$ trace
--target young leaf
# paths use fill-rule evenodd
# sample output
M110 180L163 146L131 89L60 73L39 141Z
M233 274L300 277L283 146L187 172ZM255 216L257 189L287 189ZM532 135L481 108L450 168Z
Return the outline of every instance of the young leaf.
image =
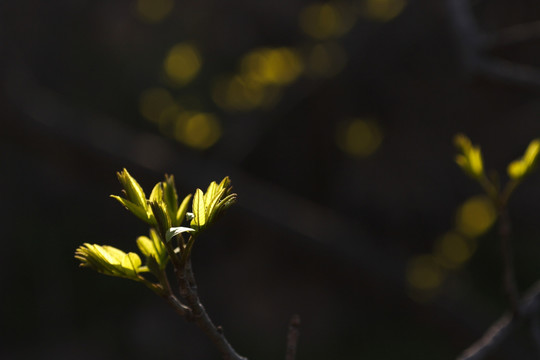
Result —
M162 182L163 186L163 201L165 202L168 214L172 221L175 222L176 217L178 209L178 197L175 184L173 175L165 175L165 180L166 181Z
M537 164L540 151L540 139L535 139L530 143L523 156L523 157L514 161L509 164L507 170L508 174L511 178L516 180L520 179L524 177L534 170Z
M221 191L216 183L217 182L211 182L207 189L207 190L204 194L205 206L207 207L210 201L211 202L215 197L217 192Z
M136 277L137 273L138 273L138 269L141 265L141 260L139 256L135 253L131 252L129 253L124 255L121 262L121 266L123 270L124 273L128 274L128 276L132 277Z
M117 200L128 210L140 219L152 225L152 220L146 210L142 207L130 201L119 196L113 195L109 196Z
M191 222L191 226L194 227L198 231L205 225L206 221L206 213L204 195L201 189L197 189L194 195L192 208L193 208L194 219Z
M139 236L136 241L138 247L142 254L146 257L157 257L157 251L152 241L152 240L145 236Z
M145 236L141 236L137 238L137 244L140 250L146 258L146 264L153 273L155 266L153 266L153 262L158 265L159 269L164 269L168 261L168 254L166 249L163 243L154 229L150 229L150 238Z
M123 277L138 281L138 269L141 263L139 256L134 253L127 254L116 248L107 245L103 246L85 243L76 250L75 257L81 261L81 266L90 267L97 271L106 275Z
M484 176L483 161L480 148L477 146L473 146L468 138L465 135L459 134L454 138L454 142L460 153L456 157L456 162L462 169L466 173L473 178L478 179L482 178Z
M197 189L193 202L193 210L194 218L191 222L191 226L198 231L209 225L216 217L220 213L234 203L236 199L236 194L230 194L231 189L230 184L230 179L226 176L219 185L215 182L211 182L207 189L207 192L203 194L201 189Z
M175 236L182 233L186 232L190 232L195 231L195 229L187 227L172 227L167 231L166 236L166 241L168 242Z
M145 194L142 188L134 178L130 175L128 171L124 168L122 172L117 173L118 178L122 185L128 200L141 207L147 210L146 198Z
M214 192L213 198L209 197L209 198L206 205L206 210L208 218L208 224L212 221L216 214L216 211L219 205L221 198L225 191L225 189L222 189L215 193Z
M175 218L175 222L173 222L174 227L175 226L180 226L184 220L186 216L188 206L192 196L191 193L184 198L177 211Z
M162 202L154 202L154 201L150 203L151 210L156 221L157 228L161 237L164 238L167 231L171 226L171 220L167 214L166 205Z
M163 197L163 187L161 181L154 186L154 187L149 198L149 201L158 202L162 201Z

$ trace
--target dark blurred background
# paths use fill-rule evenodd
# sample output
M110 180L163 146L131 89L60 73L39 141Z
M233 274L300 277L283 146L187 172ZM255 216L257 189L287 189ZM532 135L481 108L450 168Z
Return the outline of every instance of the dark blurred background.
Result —
M496 170L504 184L507 164L520 156L540 129L540 4L535 0L469 0L219 1L213 0L51 1L25 0L0 4L0 166L2 239L0 253L0 359L216 359L220 356L199 330L176 316L163 301L139 284L80 269L72 253L83 242L106 244L134 252L136 237L147 233L147 227L107 196L121 191L114 173L126 166L147 191L167 173L175 175L181 197L229 174L240 200L195 246L193 260L201 296L208 310L240 354L259 360L284 358L287 323L294 312L303 318L297 359L453 359L508 308L501 282L501 265L494 210L473 181L465 176L454 162L453 135L462 131L482 146L487 168ZM518 285L523 292L540 276L540 176L535 173L517 189L510 203ZM527 331L512 336L491 359L538 359Z

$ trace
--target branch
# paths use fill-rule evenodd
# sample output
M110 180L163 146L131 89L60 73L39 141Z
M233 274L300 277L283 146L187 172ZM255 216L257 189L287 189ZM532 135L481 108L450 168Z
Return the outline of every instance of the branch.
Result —
M510 45L533 40L540 38L540 21L536 21L534 22L519 24L502 29L497 34L491 35L487 41L486 45L490 47L498 47Z
M530 40L540 37L540 22L525 23L506 28L495 34L487 34L480 29L474 15L469 0L446 0L446 6L456 45L461 62L464 68L471 73L489 77L501 81L525 86L540 87L540 70L530 66L510 62L485 55L484 51L497 47Z
M486 76L503 82L533 87L540 87L540 70L532 66L514 63L506 60L493 58L485 58L477 62L475 66L475 71L480 75Z
M190 261L187 261L182 268L177 271L177 277L179 282L180 294L186 301L192 311L189 316L185 316L186 320L194 322L207 336L213 343L221 354L223 360L247 360L246 358L239 355L234 349L225 337L222 328L217 326L213 323L201 302L197 293L197 289Z
M221 327L216 327L211 320L209 316L200 302L198 302L198 314L195 314L194 321L197 325L209 338L214 344L217 348L221 355L224 360L247 360L247 358L243 357L236 353L236 352L227 340L224 335L223 331Z
M501 255L503 259L504 268L503 281L507 297L514 316L519 316L518 306L519 294L515 278L515 274L512 247L510 235L511 231L511 225L507 210L503 205L499 212L499 234L501 241Z
M540 281L531 287L521 302L519 302L517 310L520 316L517 317L510 313L504 315L490 327L482 337L463 352L456 360L480 360L484 359L501 345L501 343L513 333L516 328L523 323L525 319L531 318L537 314L540 309Z

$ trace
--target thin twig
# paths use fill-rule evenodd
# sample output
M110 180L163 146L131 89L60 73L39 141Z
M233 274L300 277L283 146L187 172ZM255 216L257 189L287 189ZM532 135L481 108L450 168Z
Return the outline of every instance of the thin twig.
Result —
M456 360L480 360L484 359L501 345L501 344L519 325L523 323L524 319L536 316L540 308L540 281L533 285L518 306L518 312L520 316L516 317L511 314L505 314L491 326L481 338L473 344L460 355Z
M461 63L466 71L475 71L479 60L478 48L484 43L484 36L481 32L475 19L468 0L446 0L447 13L449 16L449 21L453 31L454 40Z
M221 354L224 360L247 360L247 358L240 356L234 349L225 337L223 331L221 327L216 327L211 320L209 316L200 302L199 303L199 311L197 315L194 320L196 324L208 337L214 344L218 350Z
M465 71L470 73L488 77L504 82L531 87L540 87L540 70L534 67L499 59L486 55L486 51L494 47L530 40L540 37L540 22L527 23L504 29L496 34L488 34L478 27L470 1L466 0L446 0L446 6L450 24L452 28L456 46L461 63Z
M519 316L518 302L519 300L519 294L515 278L515 273L513 261L513 254L511 242L511 224L506 207L500 208L499 220L499 234L501 242L501 251L504 265L503 276L503 281L506 293L512 312L514 316Z
M287 336L286 353L285 360L295 360L296 354L299 335L300 318L298 314L296 314L291 317Z
M192 310L190 316L185 316L186 320L194 322L206 335L216 347L224 360L248 360L239 355L234 349L225 337L222 328L217 326L213 323L201 302L197 293L197 289L192 269L189 260L185 265L176 272L179 284L179 288L180 294Z

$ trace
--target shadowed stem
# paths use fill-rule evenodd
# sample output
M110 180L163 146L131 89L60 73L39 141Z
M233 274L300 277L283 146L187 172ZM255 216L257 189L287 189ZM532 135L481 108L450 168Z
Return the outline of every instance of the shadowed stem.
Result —
M504 268L503 279L505 290L512 312L514 316L519 316L518 301L519 303L519 294L516 283L513 257L513 253L511 241L511 224L506 207L502 207L499 212L499 234L501 241L501 250Z
M507 208L507 204L510 196L520 182L520 180L512 179L505 187L501 194L499 196L496 204L499 216L499 235L501 242L501 253L504 267L503 280L505 290L512 312L514 316L519 316L518 306L519 298L520 298L515 277L512 243L511 242L511 234L512 228L510 219Z
M193 322L201 329L214 344L224 360L247 360L246 358L239 355L234 349L225 337L222 328L215 325L210 318L199 298L197 292L197 287L189 259L181 269L175 269L179 284L179 293L191 309L189 316L185 316L186 320Z
M507 206L510 196L519 184L521 180L512 179L508 182L502 191L498 191L498 186L495 185L484 176L480 182L491 199L498 213L500 248L503 266L503 274L502 278L507 299L513 315L518 317L519 313L518 311L519 293L515 277L512 243L511 242L511 221L508 214Z
M221 354L224 360L247 360L247 358L240 356L234 349L224 336L223 331L220 327L216 327L213 323L209 317L202 304L199 301L195 313L193 317L193 320L196 324L209 338L214 344L218 350Z

